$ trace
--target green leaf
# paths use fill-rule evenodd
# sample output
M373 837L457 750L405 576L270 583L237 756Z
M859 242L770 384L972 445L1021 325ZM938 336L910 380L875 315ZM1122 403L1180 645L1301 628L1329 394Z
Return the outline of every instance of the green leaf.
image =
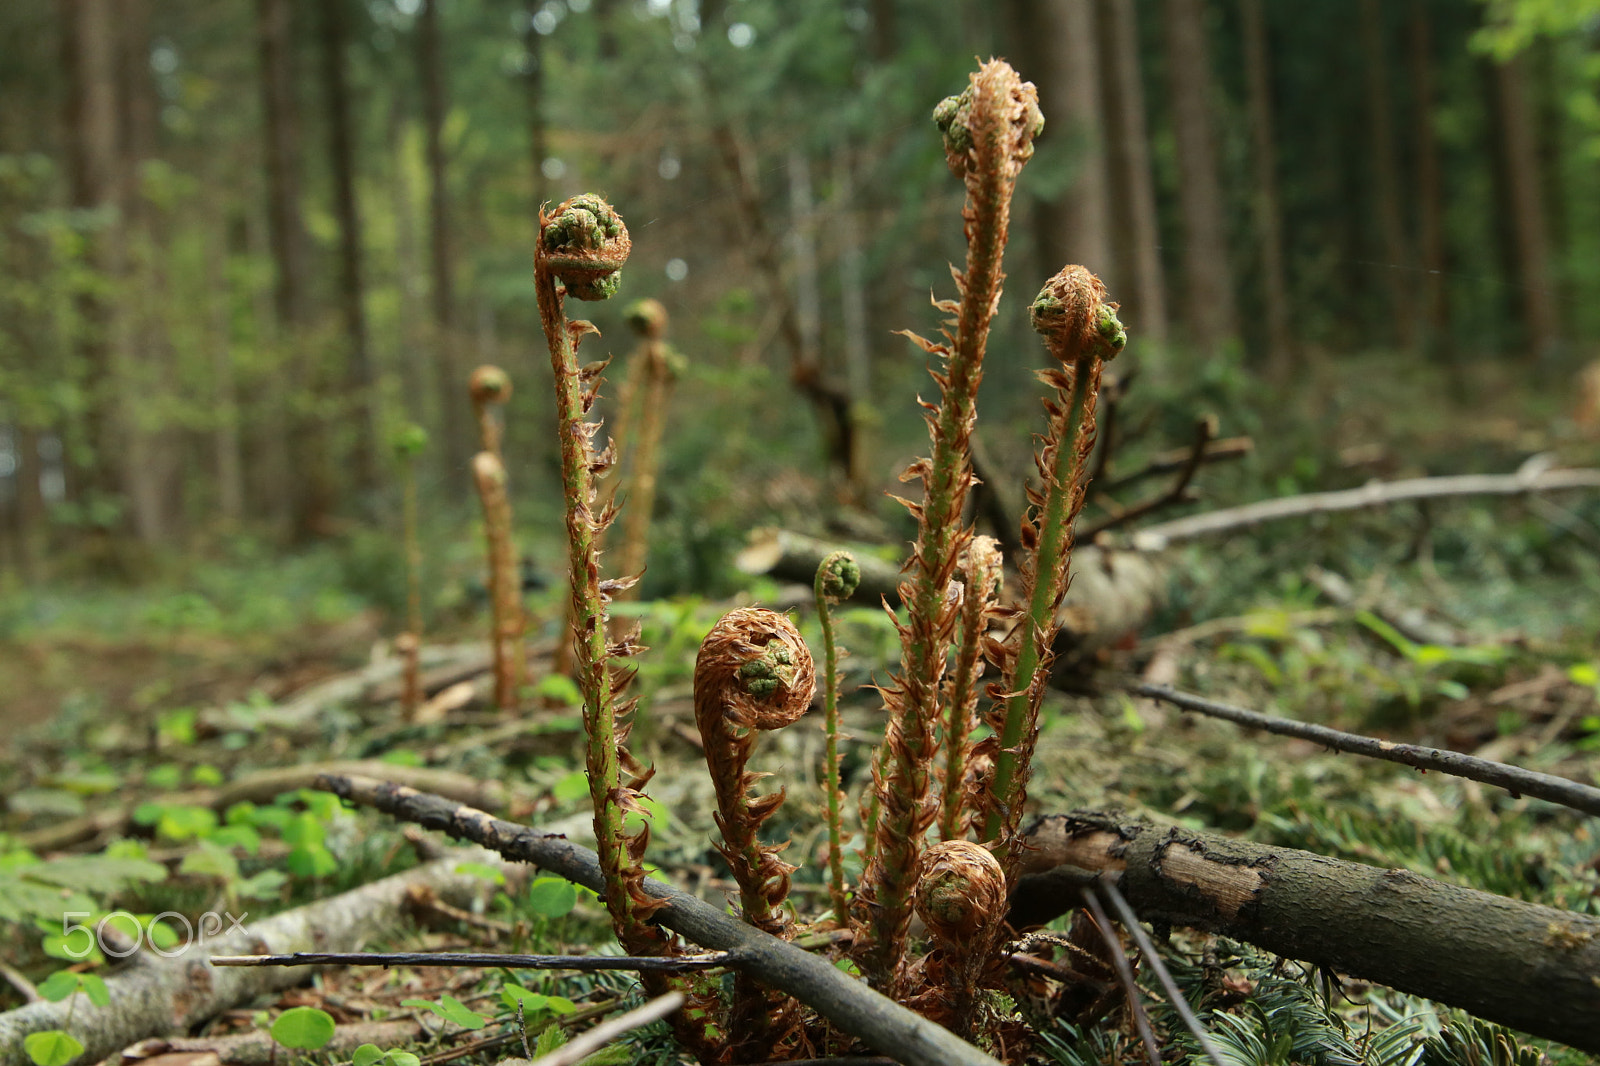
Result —
M210 764L202 764L193 768L190 777L192 783L199 786L216 786L223 783L224 777L220 770Z
M561 674L551 673L542 678L533 688L534 694L550 701L560 703L566 706L575 706L582 703L582 695L575 682L570 678Z
M571 912L576 905L577 897L576 887L562 878L545 877L536 879L528 890L528 907L534 913L550 919L562 917Z
M567 803L576 801L589 795L589 788L586 771L578 770L567 774L557 780L552 788L552 794L558 802Z
M304 846L296 847L285 857L285 864L291 873L303 878L312 879L331 875L337 868L337 862L327 849L318 844L313 846Z
M53 973L36 987L38 992L46 1001L59 1002L74 994L80 986L78 974L67 970L61 970Z
M258 900L271 900L280 895L283 885L289 881L288 875L279 870L269 869L237 882L235 889L240 898Z
M466 874L496 885L504 885L506 881L505 875L499 868L485 863L473 862L464 862L457 865L455 869L456 873Z
M400 1050L390 1050L386 1055L389 1066L420 1066L421 1061L419 1057L411 1052Z
M84 1046L69 1034L60 1030L46 1030L31 1034L24 1039L24 1049L35 1066L65 1066L84 1052Z
M149 787L165 790L173 790L180 786L182 779L182 770L178 765L169 763L153 768L146 774L145 782Z
M441 998L442 1015L463 1028L476 1030L484 1027L487 1023L488 1018L473 1011L455 997L446 995Z
M359 1046L352 1055L352 1066L373 1066L385 1057L385 1053L374 1044L369 1043Z
M1586 662L1574 664L1568 668L1567 673L1569 680L1578 685L1600 689L1600 667L1593 663Z
M107 1007L110 1003L109 991L104 980L96 973L83 973L78 975L80 985L86 996L95 1007Z
M231 882L238 879L240 872L237 860L229 851L208 840L202 840L196 848L184 856L179 866L179 872L209 878L224 882Z
M272 1038L282 1046L293 1049L314 1050L321 1048L331 1040L335 1031L334 1019L326 1012L312 1007L294 1007L283 1012L272 1025L270 1031Z
M502 996L508 1007L514 1010L517 1004L521 1003L526 1014L531 1014L547 1009L549 997L543 994L533 992L515 983L508 983L502 987Z

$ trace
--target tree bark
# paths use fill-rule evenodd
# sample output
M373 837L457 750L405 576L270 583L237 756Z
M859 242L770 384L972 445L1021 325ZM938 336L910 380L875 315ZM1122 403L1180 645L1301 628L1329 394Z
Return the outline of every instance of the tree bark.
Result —
M1395 149L1393 118L1394 106L1388 75L1388 56L1384 15L1377 0L1361 0L1359 11L1360 34L1365 55L1365 89L1367 105L1367 127L1376 213L1382 249L1384 287L1389 319L1398 329L1397 341L1407 349L1414 347L1414 303L1410 290L1412 263L1402 219L1399 170Z
M1255 180L1253 202L1267 329L1267 368L1275 381L1286 385L1297 362L1292 330L1283 249L1282 214L1277 182L1277 155L1273 116L1268 40L1261 0L1240 0L1252 144L1252 161Z
M1094 811L1040 818L1027 832L1023 874L1012 897L1011 923L1019 928L1040 924L1079 905L1081 888L1100 878L1112 881L1144 920L1194 927L1249 942L1265 949L1459 1007L1484 1018L1588 1051L1600 1051L1600 987L1591 978L1600 971L1600 919L1440 882L1402 870L1390 870Z
M1543 359L1560 343L1560 325L1549 264L1549 242L1543 192L1539 173L1537 140L1533 116L1527 97L1526 77L1521 56L1515 56L1493 67L1499 106L1499 119L1512 230L1527 354L1530 358Z
M417 24L418 69L422 92L426 160L429 177L430 274L437 383L442 412L442 452L450 472L465 468L469 449L465 428L465 379L460 371L457 346L451 222L449 207L448 169L443 142L443 125L448 111L438 9L440 0L424 0Z
M528 27L523 41L528 55L528 68L525 75L525 84L530 156L534 229L538 237L538 209L548 198L543 170L543 163L548 153L544 98L544 37L534 27L534 15L542 6L542 0L533 0L527 7Z
M364 307L363 247L358 197L355 182L356 166L345 52L349 41L345 0L323 0L322 76L335 216L340 234L339 295L348 352L343 383L355 427L353 461L355 488L366 493L377 486L374 378Z
M1214 137L1210 116L1212 88L1202 0L1165 0L1165 29L1174 135L1179 173L1179 202L1183 225L1184 316L1192 344L1208 354L1237 339L1239 329Z
M1109 0L1097 9L1105 62L1103 66L1108 157L1113 191L1112 204L1117 225L1121 284L1125 289L1123 316L1134 336L1163 346L1169 337L1166 287L1160 253L1160 238L1145 105L1134 0Z
M1445 275L1446 259L1444 239L1443 197L1437 132L1433 114L1435 105L1434 66L1431 25L1426 0L1413 0L1408 40L1410 76L1415 112L1414 142L1415 162L1415 193L1418 229L1417 250L1419 274L1417 319L1420 348L1427 354L1437 354L1448 341L1449 323Z

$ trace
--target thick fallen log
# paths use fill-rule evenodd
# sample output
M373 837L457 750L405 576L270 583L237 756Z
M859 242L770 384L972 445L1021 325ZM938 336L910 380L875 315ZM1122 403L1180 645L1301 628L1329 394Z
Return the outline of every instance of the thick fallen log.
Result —
M22 1043L29 1034L54 1029L66 1030L86 1048L82 1061L95 1062L139 1040L182 1033L219 1012L246 1004L258 996L294 986L307 979L308 968L216 968L209 963L210 954L254 954L353 950L392 924L409 892L423 887L456 906L468 906L484 891L484 881L475 874L455 872L462 862L475 859L481 852L457 852L450 856L325 900L246 924L246 929L196 943L169 958L143 951L130 964L105 978L111 1002L104 1008L72 1000L34 1003L0 1014L0 1063L27 1063Z
M910 1066L998 1066L997 1061L940 1026L891 1001L833 966L831 962L743 923L722 910L657 879L645 879L644 890L667 903L654 916L654 920L706 948L734 953L738 968L766 984L796 997L847 1033ZM605 891L596 854L562 837L491 817L483 812L401 786L373 779L327 776L318 783L321 788L354 802L492 849L507 859L529 863L596 891Z
M1157 561L1142 553L1104 550L1086 545L1073 551L1073 579L1057 617L1062 629L1056 645L1057 673L1069 672L1084 656L1112 644L1141 627L1164 602L1167 576ZM744 573L762 574L810 586L821 560L842 545L793 532L769 528L756 531L735 562ZM862 569L862 580L852 600L876 605L882 598L897 606L900 575L898 565L862 552L854 552Z
M1028 830L1024 873L1012 897L1011 922L1019 928L1041 924L1079 905L1081 887L1101 878L1114 882L1143 920L1197 928L1251 943L1267 950L1458 1007L1489 1020L1591 1052L1600 1051L1600 918L1510 899L1397 870L1379 868L1095 811L1043 817Z

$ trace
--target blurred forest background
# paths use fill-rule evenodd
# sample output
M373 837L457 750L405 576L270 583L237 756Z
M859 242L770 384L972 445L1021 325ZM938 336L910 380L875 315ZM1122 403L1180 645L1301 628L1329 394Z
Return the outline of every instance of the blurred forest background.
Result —
M1044 359L1021 310L1042 279L1070 260L1090 265L1122 302L1152 441L1182 442L1200 409L1219 413L1224 433L1255 434L1258 451L1223 488L1233 498L1358 483L1373 475L1507 468L1529 452L1580 440L1600 379L1581 385L1600 338L1600 18L1584 0L813 0L14 0L0 5L0 566L5 633L48 624L68 608L39 589L175 576L198 590L138 619L165 632L222 611L242 630L276 620L241 608L303 581L330 617L351 601L396 609L403 601L395 434L413 422L429 431L421 491L431 550L430 612L477 581L466 374L481 362L504 365L516 385L505 424L513 493L539 569L556 576L557 460L530 266L538 204L593 189L619 205L635 239L621 299L590 309L605 335L587 354L627 352L623 307L638 296L662 300L686 368L670 416L647 593L727 593L727 556L762 522L806 526L853 508L888 541L904 532L882 492L925 443L913 396L929 391L923 354L891 331L929 328L961 250L959 185L948 180L929 107L964 84L974 55L1006 54L1040 89L1049 128L1021 182L1004 305L989 360L980 435L1002 468L1023 477L1038 407L1031 371ZM244 567L254 599L195 582L196 559ZM309 570L290 562L332 543Z

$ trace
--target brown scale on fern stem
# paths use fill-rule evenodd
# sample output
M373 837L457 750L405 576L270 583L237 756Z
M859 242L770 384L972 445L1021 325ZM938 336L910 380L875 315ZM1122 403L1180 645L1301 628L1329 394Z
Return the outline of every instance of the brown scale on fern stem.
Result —
M1003 861L1014 867L1010 844L1020 822L1038 729L1038 718L1050 674L1059 606L1069 584L1074 525L1085 501L1087 460L1095 440L1097 398L1102 367L1123 349L1127 338L1101 280L1082 266L1068 266L1048 281L1029 310L1033 323L1058 365L1039 372L1040 379L1055 392L1045 403L1049 427L1035 459L1042 487L1028 489L1029 509L1020 527L1023 552L1018 561L1023 612L1005 641L991 645L994 662L1003 680L988 690L993 702L985 721L994 731L983 752L995 766L984 798L981 839L997 848Z
M939 405L926 404L933 455L912 465L901 478L923 482L923 502L903 501L918 521L918 532L901 590L907 620L899 627L903 658L897 677L882 690L889 717L882 756L874 765L874 797L879 814L856 908L868 927L861 961L870 981L893 991L904 956L917 868L926 835L939 810L929 791L937 756L939 699L947 652L955 630L957 606L948 589L971 531L961 521L962 508L973 481L968 456L987 337L1002 287L1001 259L1008 235L1010 203L1018 173L1032 154L1032 140L1043 128L1035 89L1002 60L984 63L961 95L945 100L935 111L951 169L965 182L967 194L963 215L967 247L965 270L953 272L960 301L936 301L936 308L950 315L940 344L908 333L907 337L943 362L932 374L941 391Z
M1001 962L995 949L1004 926L1007 892L1005 872L989 849L968 840L947 840L931 845L923 854L916 895L916 913L923 919L934 949L911 967L908 979L910 990L908 1005L969 1040L980 1026L975 1024L984 986L998 981Z
M789 842L762 844L758 831L784 801L783 789L757 797L753 787L767 775L746 769L759 733L796 723L808 711L815 689L814 659L791 620L767 609L739 608L724 616L701 643L694 675L695 713L719 807L715 819L724 840L717 845L740 888L740 905L744 920L765 932L786 939L792 935L793 915L786 902L794 866L778 858ZM737 1041L733 1054L744 1061L786 1057L804 1038L798 1004L785 994L775 993L741 976L735 980L730 1029Z

